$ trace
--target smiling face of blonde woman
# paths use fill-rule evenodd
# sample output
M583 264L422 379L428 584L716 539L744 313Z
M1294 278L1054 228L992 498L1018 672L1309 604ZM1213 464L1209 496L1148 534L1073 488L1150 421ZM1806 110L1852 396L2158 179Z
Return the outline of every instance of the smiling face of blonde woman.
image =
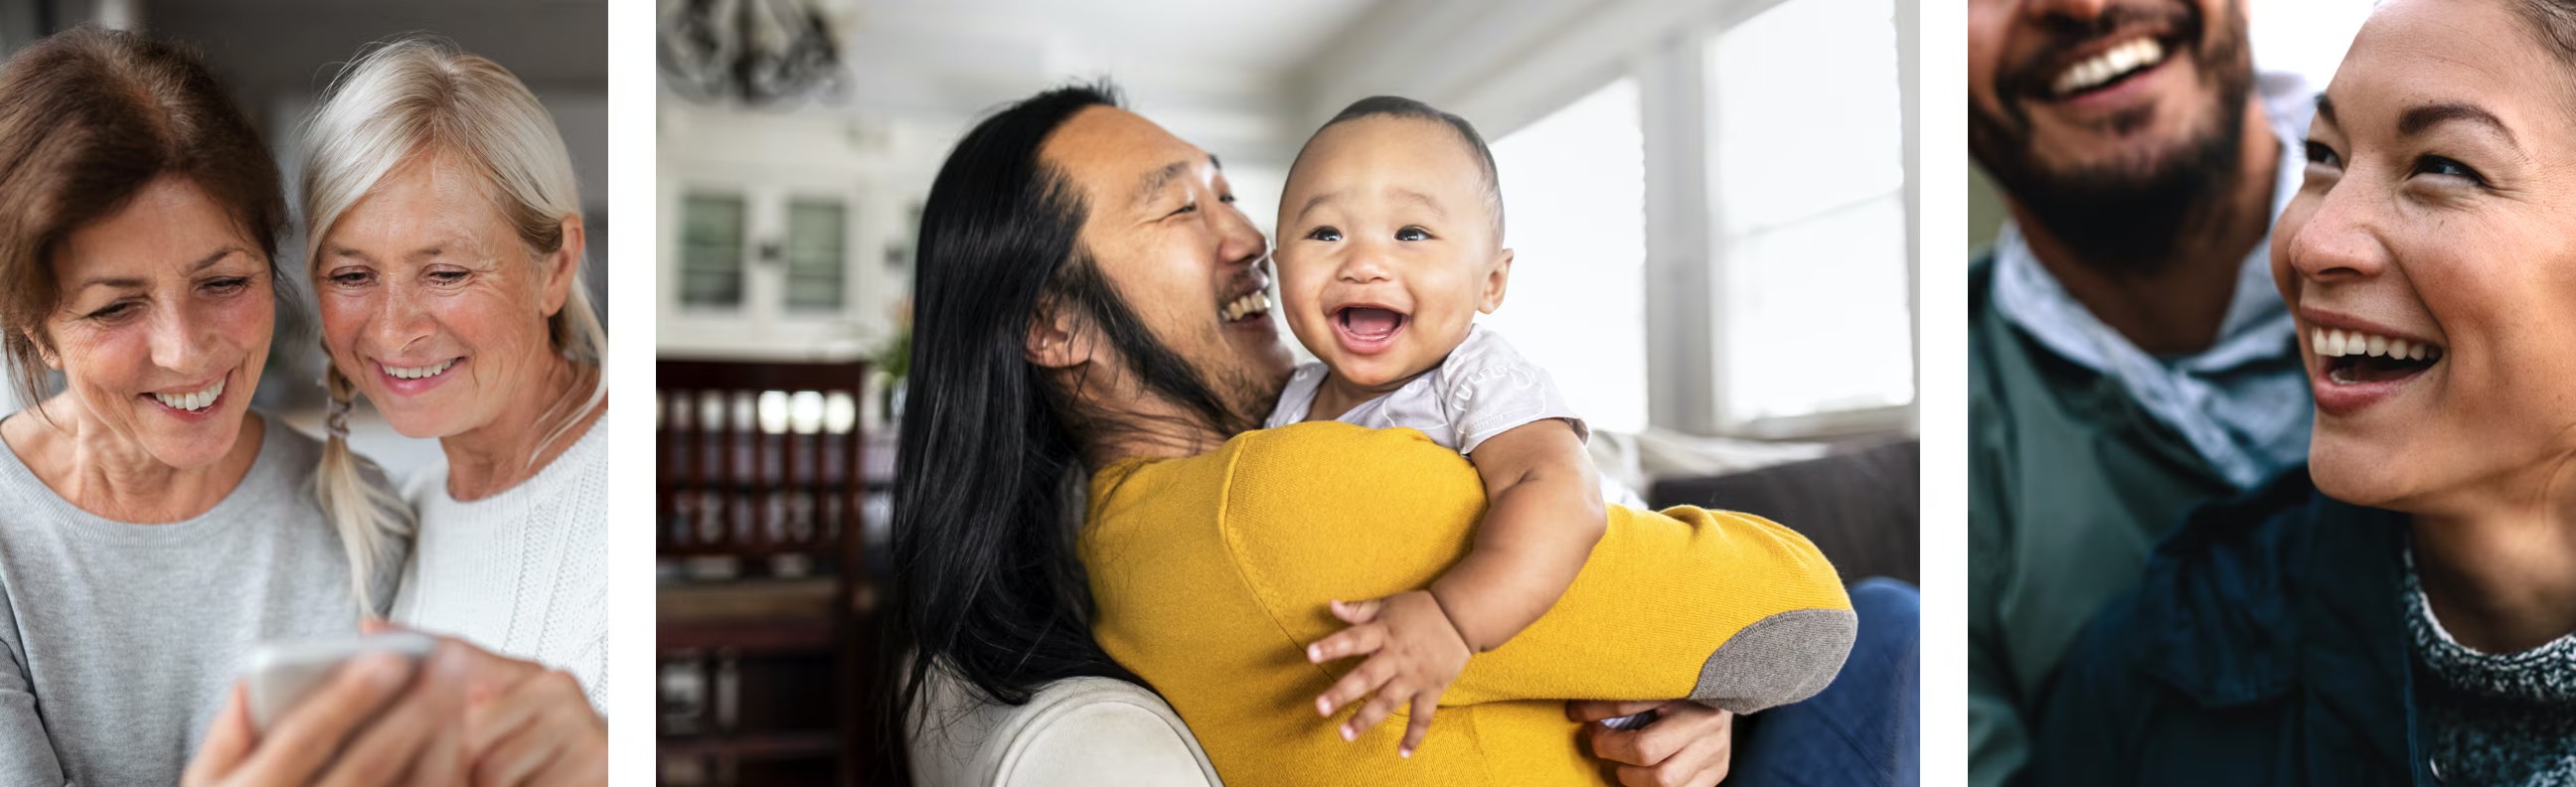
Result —
M2317 405L2311 469L2319 489L2342 500L2423 514L2470 515L2497 504L2531 506L2576 465L2576 352L2576 222L2576 75L2529 31L2506 3L2397 0L2380 7L2359 35L2324 96L2308 141L2305 183L2277 223L2272 250L2275 281L2296 315Z
M44 322L50 364L64 373L68 394L79 401L82 425L120 438L105 444L131 446L154 461L179 469L205 468L232 452L271 342L276 306L270 263L254 240L204 192L186 179L166 177L149 184L117 212L67 233L48 260L61 298L57 309Z
M373 191L340 217L320 244L311 269L327 348L334 362L400 433L414 438L447 438L494 426L506 411L556 390L544 383L565 364L549 339L548 318L562 308L571 287L572 264L528 248L496 206L486 183L449 156L433 154L415 157L387 175Z

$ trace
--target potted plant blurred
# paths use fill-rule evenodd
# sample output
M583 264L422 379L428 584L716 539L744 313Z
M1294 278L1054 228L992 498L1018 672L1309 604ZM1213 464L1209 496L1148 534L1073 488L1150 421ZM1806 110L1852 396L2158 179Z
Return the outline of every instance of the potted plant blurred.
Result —
M880 377L878 406L884 423L899 428L909 366L912 331L912 302L908 296L895 303L892 309L895 327L893 334L878 350L873 357L874 366Z

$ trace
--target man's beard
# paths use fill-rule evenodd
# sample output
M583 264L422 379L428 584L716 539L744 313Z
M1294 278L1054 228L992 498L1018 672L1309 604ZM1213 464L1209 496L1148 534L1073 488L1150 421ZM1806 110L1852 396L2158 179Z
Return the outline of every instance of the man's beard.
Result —
M2158 273L2203 217L2223 208L2224 197L2242 182L2244 120L2254 81L2242 5L2236 5L2218 37L2195 49L2194 63L2204 82L2215 87L2210 124L2176 146L2122 157L2110 163L2051 171L2032 156L2029 122L2016 95L2041 88L2049 80L2042 74L2019 79L1999 78L1998 102L2010 117L1999 117L1971 105L1969 113L1971 157L2052 237L2072 250L2080 263L2108 273L2147 275ZM2055 52L2117 33L2139 13L2114 7L2081 31L2065 30ZM2125 133L2153 119L2143 109L2106 120Z
M1222 439L1257 428L1280 393L1276 384L1266 385L1241 365L1213 361L1195 364L1157 339L1150 328L1099 269L1088 253L1078 253L1061 273L1056 294L1061 303L1087 318L1125 366L1124 372L1151 396L1160 396L1189 414L1191 423L1181 425L1207 429ZM1119 422L1119 418L1134 418L1135 414L1079 413L1068 407L1057 408L1072 419L1066 426L1087 441L1116 433L1146 431L1149 424ZM1066 402L1078 401L1081 397L1068 395Z

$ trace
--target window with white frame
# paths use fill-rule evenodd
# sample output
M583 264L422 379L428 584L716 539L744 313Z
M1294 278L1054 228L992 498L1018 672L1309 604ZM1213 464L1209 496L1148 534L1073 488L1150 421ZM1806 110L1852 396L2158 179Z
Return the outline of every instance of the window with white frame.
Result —
M827 199L796 199L788 203L786 242L787 279L786 306L791 311L838 313L843 309L846 292L845 282L847 269L845 249L847 218L843 202Z
M685 306L738 307L743 304L745 229L747 219L744 198L733 194L700 193L687 195L682 203L681 261L679 302Z
M1547 369L1564 396L1593 429L1635 432L1647 426L1644 154L1638 86L1633 78L1621 78L1493 142L1506 210L1505 243L1516 252L1504 305L1479 321L1502 334L1531 362Z
M1719 340L1718 421L1734 425L1899 407L1914 400L1899 73L1892 0L1785 0L1709 37L1705 51L1711 239L1719 264L1715 280Z

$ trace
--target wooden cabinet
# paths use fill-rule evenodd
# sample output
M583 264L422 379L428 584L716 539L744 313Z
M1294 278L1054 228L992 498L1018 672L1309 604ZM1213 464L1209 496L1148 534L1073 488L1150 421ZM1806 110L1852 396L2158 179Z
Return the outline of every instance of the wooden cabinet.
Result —
M874 649L880 581L867 559L868 511L882 519L885 469L868 467L869 438L858 417L869 369L865 363L751 363L665 360L657 364L657 491L659 778L664 784L858 784L858 767L847 758L868 739L861 690Z

